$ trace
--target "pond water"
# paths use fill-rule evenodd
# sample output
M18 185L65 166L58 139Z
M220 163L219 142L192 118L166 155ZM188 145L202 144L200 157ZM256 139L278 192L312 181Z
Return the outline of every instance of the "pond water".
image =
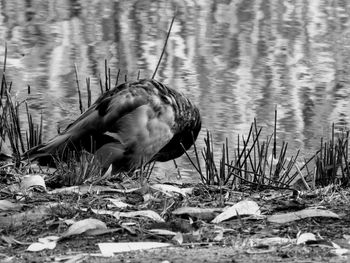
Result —
M237 134L246 135L255 117L267 135L273 131L274 111L277 107L277 136L280 143L284 140L289 143L289 153L294 155L298 148L307 156L319 146L321 136L328 139L333 122L337 132L350 126L350 2L345 0L330 1L314 0L310 1L296 0L244 0L202 1L198 0L160 1L108 1L62 0L42 1L2 0L0 4L0 58L3 62L6 42L8 49L6 74L19 100L26 98L37 121L42 111L44 119L45 140L55 135L58 127L68 123L79 115L75 65L78 70L80 87L84 87L89 76L95 99L99 93L99 78L104 76L105 59L110 67L113 84L120 69L121 80L127 75L128 80L151 77L160 56L169 25L176 8L177 14L164 56L156 76L157 79L186 94L199 106L203 119L203 128L197 144L202 147L206 128L212 132L215 144L219 150L226 137L235 142ZM179 160L181 166L190 168L185 156ZM31 94L27 95L27 85L31 85Z

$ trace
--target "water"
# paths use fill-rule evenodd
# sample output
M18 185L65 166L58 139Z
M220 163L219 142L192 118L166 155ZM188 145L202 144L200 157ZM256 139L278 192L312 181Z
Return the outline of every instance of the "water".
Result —
M350 110L350 29L349 25L350 1L257 0L211 1L190 0L173 2L167 1L61 1L40 1L2 0L0 5L0 58L3 62L5 42L8 47L6 75L13 85L19 100L27 98L32 112L38 121L40 112L44 115L45 140L56 134L57 126L63 126L79 115L75 71L76 64L81 88L85 86L86 77L90 77L95 99L99 93L99 78L104 76L104 59L108 62L114 82L119 68L122 78L136 79L138 74L143 78L151 77L161 53L164 41L175 7L178 12L165 54L157 74L157 79L183 92L199 105L203 119L203 129L198 141L199 147L203 147L203 138L206 128L213 132L215 141L218 146L228 137L230 141L235 141L237 134L247 134L254 116L267 135L272 131L275 106L278 111L278 139L288 141L290 155L300 148L305 156L317 149L321 137L327 138L330 134L331 123L335 123L336 131L350 126ZM180 166L190 169L186 158L180 158ZM31 86L31 94L27 95L27 85ZM163 172L168 171L169 166Z

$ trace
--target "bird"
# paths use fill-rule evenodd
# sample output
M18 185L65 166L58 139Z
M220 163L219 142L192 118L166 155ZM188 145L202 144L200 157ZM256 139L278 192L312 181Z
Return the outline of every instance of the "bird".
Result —
M38 160L39 164L48 164L54 155L64 160L68 158L67 152L72 151L78 153L85 150L95 155L104 172L112 165L112 173L135 171L144 164L154 161L165 162L179 157L194 144L201 129L201 116L197 106L181 93L152 78L126 82L115 87L105 92L81 115L64 130L47 142L34 147L22 155L31 160Z

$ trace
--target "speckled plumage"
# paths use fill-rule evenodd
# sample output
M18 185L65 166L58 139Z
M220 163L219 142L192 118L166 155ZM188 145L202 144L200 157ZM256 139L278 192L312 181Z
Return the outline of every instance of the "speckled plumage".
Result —
M191 147L201 128L201 118L198 108L182 94L153 79L149 80L144 79L132 82L127 82L101 95L91 107L61 133L46 143L29 150L25 155L43 162L51 155L65 156L66 149L77 151L84 149L94 153L104 169L108 168L112 163L114 172L125 171L131 171L140 167L141 163L146 163L150 161L167 161L181 156L184 152L182 145L187 149Z

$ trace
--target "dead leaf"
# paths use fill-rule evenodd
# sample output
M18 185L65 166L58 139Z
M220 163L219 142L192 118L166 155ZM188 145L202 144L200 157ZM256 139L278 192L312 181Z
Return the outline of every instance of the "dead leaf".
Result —
M127 193L135 191L139 189L140 188L134 189L125 190L121 189L117 189L106 186L96 185L80 185L82 186L77 186L65 187L57 189L55 189L49 192L51 194L55 194L65 192L82 194L91 193L96 193L109 192L114 193L112 192L121 193Z
M20 186L22 190L28 190L31 188L35 187L39 187L46 191L46 185L42 175L38 174L33 174L35 175L25 175L22 179Z
M181 188L182 193L186 194L184 195L189 195L193 193L194 187L184 187L186 188Z
M38 221L42 219L46 216L50 214L51 209L58 205L57 203L52 203L54 204L48 204L36 207L27 211L19 213L12 214L7 216L0 216L0 225L4 227L13 226L20 226L29 222L30 221Z
M107 201L108 199L111 203L112 202L113 205L118 208L123 209L130 207L134 207L132 206L134 205L128 204L124 202L119 199L108 198Z
M261 215L260 208L256 202L248 200L243 200L226 209L222 213L217 216L212 221L212 223L219 223L225 220L229 219L238 215L242 216L243 215Z
M149 193L147 193L143 195L144 204L146 204L150 201L154 199L153 195Z
M249 249L245 250L245 253L250 254L266 254L275 252L275 248L271 247L272 248L264 249L260 249L262 248L256 249Z
M131 227L136 225L136 223L134 222L125 222L121 224L121 227L132 235L136 235L136 230L135 230Z
M146 217L151 219L157 222L165 222L165 220L157 213L151 210L140 210L140 211L122 212L117 212L113 213L113 216L117 217L115 218L125 217L129 218L142 217Z
M71 225L75 223L77 221L73 219L66 219L62 221L64 222L64 223L68 225Z
M91 209L92 212L96 214L102 215L105 214L110 215L114 215L115 212L113 211L102 209ZM81 208L82 211L87 211L87 209L85 208Z
M68 228L66 232L60 237L62 238L66 238L73 235L78 235L83 233L88 234L89 234L89 231L99 229L107 229L107 227L105 223L99 220L91 218L87 218L89 219L86 219L79 221L76 222Z
M191 215L195 214L208 213L221 212L224 210L221 208L209 208L191 207L182 207L175 209L172 213L175 215L181 215L186 214Z
M23 245L27 245L31 243L26 242L22 242L17 240L12 236L6 236L2 235L1 238L3 241L10 245L15 244Z
M345 256L350 254L350 250L345 248L337 248L335 250L334 248L331 252L335 255L340 256Z
M286 245L291 244L295 242L295 239L286 238L280 237L268 237L266 238L258 238L250 239L252 247L253 246L271 246L282 245Z
M308 241L312 240L313 241L317 240L316 236L312 233L304 233L300 234L297 238L296 243L298 245L303 244Z
M21 209L22 205L17 203L13 203L7 200L0 200L0 211L10 211L17 210Z
M115 252L116 253L126 252L130 251L139 250L151 249L165 247L171 246L171 244L170 243L150 242L121 242L119 243L99 243L98 245L103 256L113 256Z
M224 231L223 229L219 229L218 232L218 234L214 237L213 241L218 242L223 240L224 235Z
M70 193L77 193L82 194L79 189L79 186L69 186L71 187L66 187L55 189L51 191L47 192L50 194L65 193L65 192Z
M147 231L151 232L150 233L162 236L174 236L178 233L165 229L151 229Z
M112 172L113 165L110 165L106 172L100 177L102 178L106 178L111 176Z
M287 213L283 214L272 215L267 218L268 222L279 223L286 223L306 218L315 217L328 217L335 218L339 219L340 217L336 214L328 210L316 209L308 208L310 209L299 210L301 211Z
M57 236L46 236L48 237L40 238L39 237L38 242L35 242L28 246L27 251L35 252L44 250L45 249L54 249L56 246L59 239L59 237Z
M82 254L74 255L67 255L56 257L54 258L54 262L74 263L81 262L85 259L89 257L89 254L85 253L80 253Z
M113 229L92 229L85 232L86 236L87 235L93 236L106 234L108 233L112 233L120 231L125 228L115 228Z
M221 208L206 208L194 207L190 207L186 206L188 207L182 207L175 209L172 213L175 215L188 215L191 217L197 218L207 222L209 222L214 219L218 212L222 212L223 209Z
M15 256L8 256L2 253L0 253L0 259L2 263L11 263L15 262L16 258Z
M176 244L181 245L183 242L183 234L180 232L179 232L172 238L172 242L173 240Z
M9 185L2 188L1 191L1 192L10 194L14 194L16 197L17 199L17 195L18 197L21 191L19 184L15 183L10 185Z
M221 208L210 208L190 207L181 207L177 209L175 209L172 213L175 215L187 215L194 218L198 218L208 222L214 219L218 212L222 212L224 210Z
M187 188L184 190L176 186L167 184L154 184L150 186L153 190L159 191L169 196L173 196L173 193L176 193L181 195L186 196L187 193L191 191Z
M116 189L108 186L98 185L83 185L79 186L79 192L83 194L90 193L108 193L108 192L112 193L116 192L117 193L123 193L127 190L120 189Z

